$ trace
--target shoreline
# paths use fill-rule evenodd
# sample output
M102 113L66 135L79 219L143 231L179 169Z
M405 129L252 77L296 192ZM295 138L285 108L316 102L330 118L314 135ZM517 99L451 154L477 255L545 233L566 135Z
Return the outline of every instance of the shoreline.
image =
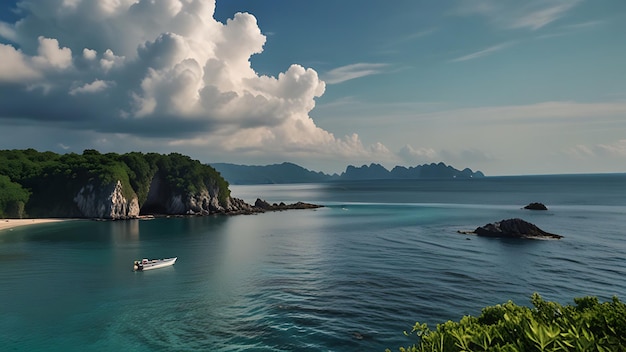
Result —
M69 221L73 219L57 218L31 218L29 219L0 219L0 233L5 231L9 231L15 228L20 227L38 224L52 223L57 222Z
M315 209L323 207L322 205L300 202L289 204L282 203L278 204L270 204L258 198L256 204L247 208L249 209L242 209L238 211L221 213L199 214L157 214L141 215L136 217L121 219L112 219L92 218L89 220L102 221L139 220L151 220L157 218L163 217L167 218L172 217L187 217L200 216L223 215L249 215L275 211L307 209ZM7 231L12 231L14 228L33 225L69 221L83 219L83 220L88 218L38 218L16 219L0 219L0 233Z

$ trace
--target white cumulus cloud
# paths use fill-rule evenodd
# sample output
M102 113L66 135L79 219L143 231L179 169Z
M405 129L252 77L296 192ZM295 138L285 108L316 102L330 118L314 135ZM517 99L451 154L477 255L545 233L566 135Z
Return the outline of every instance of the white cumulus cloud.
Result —
M84 84L84 85L74 88L69 91L69 94L72 95L90 93L97 93L102 91L110 87L113 83L100 80L96 80L92 82Z
M39 42L38 54L40 54L32 59L38 64L44 67L52 67L58 69L67 69L72 63L72 53L70 49L65 47L60 49L58 40L41 36L37 38Z
M0 44L0 56L3 60L0 64L0 82L19 82L28 81L40 77L40 72L33 68L30 59L20 51L9 45Z
M341 139L317 126L308 114L325 90L325 83L313 69L294 64L276 76L257 75L250 62L251 55L262 54L266 39L252 14L238 13L224 23L214 20L215 0L19 0L17 5L23 18L13 24L1 24L0 35L11 40L0 47L0 119L17 121L21 124L51 124L103 134L126 135L141 139L159 138L172 147L202 146L216 150L238 151L244 153L296 153L312 155L375 156L389 153L384 145L363 146L356 134ZM385 66L381 64L356 64L329 72L330 84L380 72Z
M91 49L86 48L84 49L83 50L83 57L87 60L92 60L96 59L97 55L97 53L95 50L91 50Z

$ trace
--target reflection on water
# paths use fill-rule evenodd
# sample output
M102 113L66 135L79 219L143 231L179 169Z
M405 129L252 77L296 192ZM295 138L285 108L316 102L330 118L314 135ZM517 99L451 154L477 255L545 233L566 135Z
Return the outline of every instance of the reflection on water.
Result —
M110 235L113 241L117 243L136 242L140 240L139 222L144 220L131 219L133 220L119 221L113 221L109 227Z
M375 351L411 343L402 333L418 321L432 324L479 312L482 307L511 300L526 305L532 292L540 292L546 299L569 303L575 296L596 295L605 301L613 296L626 297L626 261L624 257L626 229L626 199L619 204L601 187L604 181L585 187L579 183L568 191L555 183L527 186L519 179L512 184L519 188L507 193L511 185L498 180L463 193L446 183L379 185L361 183L339 187L324 185L257 186L248 189L269 201L322 201L329 206L315 210L298 210L246 216L218 216L106 222L80 221L18 229L0 237L0 302L9 302L0 306L0 340L8 350L170 351L175 350L246 351ZM457 235L457 229L469 229L509 217L522 217L548 231L566 236L560 241L515 241ZM139 258L160 258L178 256L175 266L142 273L132 272L132 261ZM518 197L528 189L533 196L552 200L546 213L521 211ZM458 202L426 202L434 192L441 192L441 198ZM584 207L569 204L572 198L590 197ZM494 188L485 196L484 189Z

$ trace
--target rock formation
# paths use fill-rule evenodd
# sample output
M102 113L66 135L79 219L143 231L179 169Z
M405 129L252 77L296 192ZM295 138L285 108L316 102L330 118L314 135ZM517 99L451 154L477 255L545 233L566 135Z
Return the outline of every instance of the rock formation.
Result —
M548 210L547 208L544 204L536 202L534 202L525 206L524 209L533 210Z
M158 172L153 176L148 193L147 198L141 208L141 214L155 214L178 215L184 214L189 215L205 215L233 210L238 210L238 208L232 209L228 209L220 205L218 198L219 196L219 187L205 187L194 193L188 192L185 193L178 191L164 180ZM233 204L240 204L236 202Z
M225 206L221 206L218 200L219 191L217 187L202 190L196 193L180 194L172 192L169 188L157 175L152 180L146 201L140 209L137 197L134 193L130 200L123 196L122 182L118 180L115 184L98 188L91 183L82 187L78 193L73 199L79 211L78 217L116 220L123 219L137 218L140 214L145 215L199 215L222 214L251 214L269 211L275 211L295 209L312 209L322 207L311 203L298 202L293 204L271 204L258 198L253 206L240 199L228 197Z
M82 216L88 218L118 219L138 218L140 210L138 200L136 195L129 199L123 196L122 182L118 180L116 183L99 188L90 183L82 187L73 199Z
M515 238L540 239L559 239L564 236L549 233L542 230L535 225L518 218L499 221L501 222L490 223L477 228L471 232L458 231L461 233L467 234L472 233L479 236L492 237Z
M305 209L313 209L322 207L322 206L314 204L302 202L299 202L291 204L286 204L282 202L278 204L277 203L271 204L261 199L257 199L254 204L254 208L259 209L263 211L278 211L282 210Z

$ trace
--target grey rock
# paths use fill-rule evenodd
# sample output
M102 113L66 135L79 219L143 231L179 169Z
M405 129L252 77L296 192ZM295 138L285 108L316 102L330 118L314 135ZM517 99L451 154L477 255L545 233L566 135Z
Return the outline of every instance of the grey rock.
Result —
M546 232L539 228L535 225L518 218L514 218L492 223L476 228L473 233L479 236L492 237L515 238L542 239L561 239L563 236Z
M543 203L533 202L535 203L531 203L525 206L524 209L533 210L548 210L548 209Z
M120 183L119 179L116 183L102 187L96 187L91 183L83 186L73 199L82 216L88 218L113 219L124 219L135 218L139 216L139 206L136 194L130 199L126 199L123 194L121 181Z

